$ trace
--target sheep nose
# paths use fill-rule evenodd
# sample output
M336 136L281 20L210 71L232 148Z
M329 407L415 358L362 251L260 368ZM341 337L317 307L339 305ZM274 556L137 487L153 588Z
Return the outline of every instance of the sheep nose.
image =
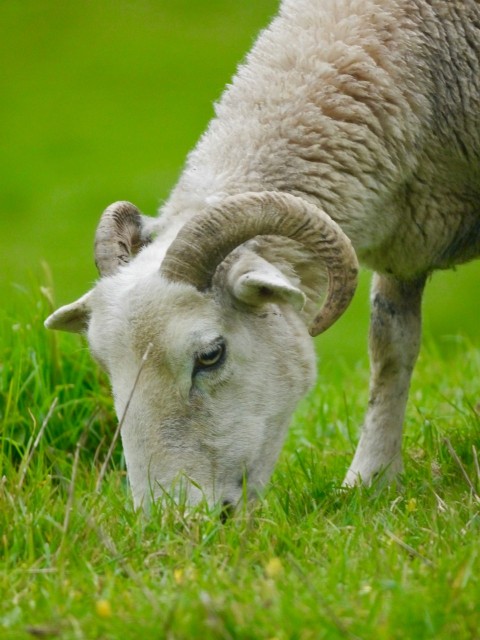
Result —
M226 499L222 501L222 505L220 513L220 519L223 525L224 524L225 524L229 517L233 514L234 510L234 503L231 501Z

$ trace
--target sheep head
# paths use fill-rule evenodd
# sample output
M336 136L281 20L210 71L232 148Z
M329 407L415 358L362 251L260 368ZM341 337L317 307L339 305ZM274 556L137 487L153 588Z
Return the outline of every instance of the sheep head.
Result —
M347 308L356 286L357 261L349 241L338 226L314 205L288 194L262 192L232 196L194 216L180 231L162 259L156 248L157 238L137 259L122 267L151 235L151 225L132 206L121 203L107 209L97 231L96 260L103 276L93 290L74 303L58 310L46 322L47 328L86 331L91 351L110 376L117 415L123 421L121 434L135 505L139 505L167 494L178 497L183 491L191 504L204 497L210 502L236 504L244 492L254 496L269 479L296 403L314 381L316 369L314 348L309 337L327 329ZM325 302L309 326L302 311L308 292L297 273L302 268L280 257L271 260L273 248L289 242L306 261L324 266L329 278Z

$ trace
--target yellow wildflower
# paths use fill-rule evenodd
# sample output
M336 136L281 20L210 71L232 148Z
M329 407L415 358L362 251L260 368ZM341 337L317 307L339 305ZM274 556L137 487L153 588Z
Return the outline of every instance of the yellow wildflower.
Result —
M99 616L104 618L108 618L112 616L112 609L111 605L109 601L105 599L101 599L96 601L95 606L96 612Z
M179 568L175 569L174 568L173 574L174 580L177 585L181 585L183 583L184 579L184 573L183 569Z
M278 577L282 574L284 569L281 561L278 557L274 557L269 560L265 566L265 573L267 577L273 579Z
M407 503L406 508L406 509L408 513L412 513L416 511L417 509L417 502L416 498L410 498Z

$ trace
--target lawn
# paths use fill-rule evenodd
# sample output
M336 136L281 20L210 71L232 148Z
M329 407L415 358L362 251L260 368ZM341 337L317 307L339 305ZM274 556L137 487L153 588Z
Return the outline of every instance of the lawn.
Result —
M48 335L41 330L47 303L32 295L19 318L3 313L2 368L2 441L0 500L1 585L0 620L3 638L228 638L379 638L478 638L480 499L480 474L477 455L480 427L477 386L480 351L465 339L457 339L445 355L434 340L426 342L415 377L409 410L405 448L406 471L400 488L341 491L340 484L351 456L366 399L367 371L363 364L351 368L340 361L324 362L317 386L299 408L268 492L256 505L243 508L223 526L217 513L203 507L189 514L175 505L155 509L149 518L133 511L127 488L121 451L117 449L103 477L102 470L115 422L105 378L92 363L82 342L77 337Z
M127 198L152 215L175 182L185 157L212 115L212 105L258 31L275 11L275 1L194 0L79 3L12 1L0 3L1 120L0 161L0 230L3 236L0 326L0 638L16 640L39 637L79 640L216 638L237 639L480 639L480 535L479 402L480 336L476 298L480 273L478 264L433 276L426 293L424 343L413 381L406 424L405 471L400 486L344 491L339 487L354 450L367 399L368 274L363 274L353 305L335 327L317 339L320 372L317 385L299 407L268 490L257 504L243 507L226 525L204 506L187 515L182 507L155 508L149 519L132 509L120 446L102 473L115 425L107 378L95 367L81 337L46 333L42 323L54 304L69 302L84 292L96 277L92 256L92 237L101 210L112 201Z

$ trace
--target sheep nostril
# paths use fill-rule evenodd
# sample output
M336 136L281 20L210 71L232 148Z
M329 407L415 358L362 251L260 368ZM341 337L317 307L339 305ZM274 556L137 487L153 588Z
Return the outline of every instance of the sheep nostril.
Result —
M224 524L225 524L229 517L233 514L234 508L234 503L229 500L223 500L221 509L220 514L220 519L223 525Z

